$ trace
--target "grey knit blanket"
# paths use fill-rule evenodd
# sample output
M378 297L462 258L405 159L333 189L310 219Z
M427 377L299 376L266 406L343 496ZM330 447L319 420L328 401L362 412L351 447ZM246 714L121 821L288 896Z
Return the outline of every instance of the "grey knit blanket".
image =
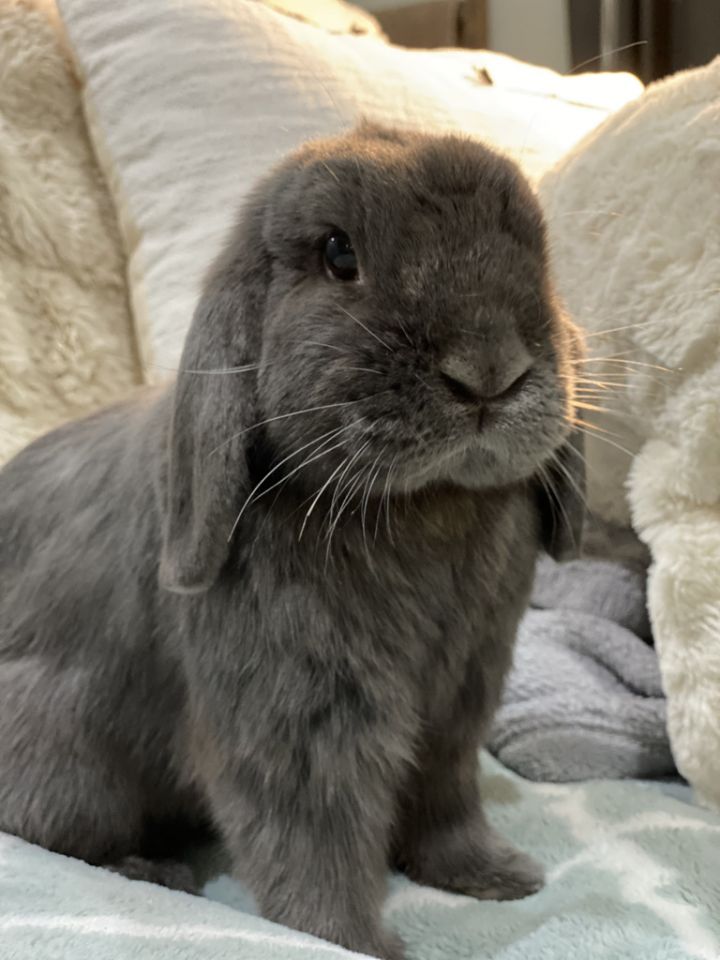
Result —
M544 555L538 564L531 607L521 623L513 668L494 725L489 747L502 763L529 779L560 782L600 778L648 778L674 775L675 770L666 728L666 709L656 652L652 646L646 608L644 574L604 560L584 559L559 565Z

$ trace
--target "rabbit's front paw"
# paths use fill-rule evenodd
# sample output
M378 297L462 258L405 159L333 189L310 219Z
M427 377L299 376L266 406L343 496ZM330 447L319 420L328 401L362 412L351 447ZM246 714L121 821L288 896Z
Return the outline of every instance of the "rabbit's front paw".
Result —
M538 892L544 886L544 869L528 855L509 847L504 855L496 858L483 858L477 864L474 870L466 870L451 880L453 890L481 900L510 900L521 899Z
M406 865L406 873L416 882L485 900L509 900L520 899L538 892L544 886L544 872L542 867L529 856L516 849L485 824L456 830L443 836L437 834L420 845Z

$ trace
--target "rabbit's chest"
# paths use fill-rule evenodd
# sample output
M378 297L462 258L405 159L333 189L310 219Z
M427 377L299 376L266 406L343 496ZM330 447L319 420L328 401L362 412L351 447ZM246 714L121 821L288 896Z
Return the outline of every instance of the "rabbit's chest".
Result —
M458 510L419 517L395 515L389 532L346 529L328 560L314 529L308 526L310 550L288 533L286 540L256 541L251 581L241 584L230 605L243 625L243 667L229 679L238 702L258 701L270 713L269 704L295 702L308 724L316 717L359 713L393 738L401 729L405 738L425 724L450 724L458 703L472 701L483 704L493 703L509 664L516 625L528 598L537 545L536 522L529 499L519 493L489 496L487 503L468 497Z
M468 498L465 515L431 516L425 526L404 532L399 523L395 538L374 544L375 552L368 557L362 553L333 598L340 634L370 675L376 670L388 672L402 686L425 719L441 720L458 697L471 696L473 687L479 699L494 699L510 663L515 631L529 596L537 547L537 522L532 501L522 490L501 496L495 495L486 503Z

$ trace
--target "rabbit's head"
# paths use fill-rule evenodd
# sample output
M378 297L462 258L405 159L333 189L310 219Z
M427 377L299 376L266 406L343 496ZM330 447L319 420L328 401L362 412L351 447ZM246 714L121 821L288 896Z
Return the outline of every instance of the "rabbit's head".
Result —
M271 173L250 197L227 249L212 272L189 333L177 382L168 471L167 520L162 576L169 587L184 590L207 588L223 564L235 519L257 483L259 493L280 481L314 491L352 482L367 497L390 491L406 494L430 485L494 488L535 478L550 493L539 496L548 548L556 555L577 531L582 483L582 451L572 427L574 362L583 350L578 331L558 307L549 282L543 219L530 188L515 165L472 140L395 132L364 125L351 134L306 145Z

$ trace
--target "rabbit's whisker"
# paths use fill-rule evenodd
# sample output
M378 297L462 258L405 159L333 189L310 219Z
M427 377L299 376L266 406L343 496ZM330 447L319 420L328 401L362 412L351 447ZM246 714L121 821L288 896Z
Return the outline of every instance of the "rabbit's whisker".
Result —
M415 345L411 337L402 321L398 320L398 324L400 329L404 336L410 346L414 348Z
M581 426L587 429L598 433L612 435L611 432L600 426L584 420L584 419L577 417L572 417L568 420L574 426Z
M296 509L293 513L293 516L302 511L303 508L314 499L317 491L313 491ZM345 471L345 466L347 462L347 458L344 458L340 466L343 467L343 474ZM366 448L370 442L368 439L361 449L361 450ZM335 479L335 483L337 484L337 479ZM323 521L324 524L326 518Z
M289 460L301 453L309 447L320 443L320 447L329 442L351 425L334 429L314 438L282 459L263 476L250 493L243 504L235 520L228 537L229 543L245 511L267 479L285 464ZM278 483L263 491L263 496L280 484ZM297 468L288 475L284 479L296 472ZM315 450L319 449L316 445ZM305 465L304 461L301 466Z
M578 553L578 544L576 543L572 525L562 498L558 494L553 484L551 475L550 477L545 466L541 466L540 471L540 477L542 485L550 503L555 503L561 513L567 529L572 535L574 552ZM563 466L555 459L553 464L558 467ZM569 476L567 470L564 475Z
M588 437L596 439L604 442L622 452L632 459L635 455L625 447L606 436L604 436L596 432L593 428L585 429L577 424L577 421L574 422L575 428L581 433Z
M573 489L586 510L588 509L588 505L586 495L576 480L568 469L556 455L552 460L553 466L561 472L569 484ZM576 449L571 446L570 449Z
M161 370L178 374L207 375L222 375L242 373L258 370L270 365L269 363L253 363L234 367L222 368L197 369L189 368L176 368L166 367L156 364L150 364L155 369Z
M298 542L301 540L310 517L313 512L323 493L327 488L335 477L345 465L345 460L343 460L331 473L319 489L305 515L298 536Z
M656 364L640 361L627 360L616 355L612 357L588 357L575 359L573 362L578 364L595 363L614 363L621 364L628 367L643 367L667 373L677 372L671 368Z
M606 336L611 334L640 328L652 324L654 320L647 320L635 323L588 333L584 332L585 339Z
M349 459L346 467L337 479L330 506L328 517L329 527L332 528L332 517L335 506L345 486L345 478L358 458L366 450L370 443L368 439ZM329 529L328 534L329 538L333 529Z
M605 400L608 396L608 391L603 391L597 388L581 387L576 387L573 392L573 396L589 399Z
M624 382L607 383L605 382L588 380L584 378L569 378L570 382L574 384L576 390L584 390L588 392L594 392L598 394L602 394L610 389L625 386Z
M540 466L540 482L547 497L551 504L555 504L562 515L565 525L569 531L573 531L570 523L569 518L561 497L559 497L548 471L546 466ZM577 544L575 544L573 535L573 544L577 549Z
M363 539L365 551L369 558L369 553L367 540L366 523L368 506L373 484L381 467L380 462L381 458L385 452L386 448L384 446L368 470L368 477L366 482L365 489L361 504L361 522Z
M566 75L569 76L586 66L618 53L641 46L645 46L650 42L646 39L630 42L582 61L574 66Z
M366 332L375 339L389 351L392 352L391 348L384 340L350 312L340 305L339 309L354 322L362 328Z
M622 383L626 383L626 372L614 370L608 371L604 371L600 373L590 370L583 370L576 368L571 375L563 374L560 375L566 378L575 379L579 382L602 383L603 385L607 384Z
M631 370L626 369L621 371L609 370L603 370L602 372L588 371L589 372L594 372L596 377L602 378L600 382L610 386L622 386L627 384L628 375L631 374L635 378L643 377L651 380L655 382L663 382L661 379L657 378L651 373L643 371ZM580 376L579 370L576 375L579 380L584 379L584 376Z
M603 210L599 208L587 208L589 209L570 210L559 214L555 214L555 217L562 218L562 217L586 215L600 215L619 218L623 216L624 214L620 212Z
M571 374L557 373L558 377L574 384L596 386L603 389L614 387L622 387L627 383L626 373L611 373L607 374L603 372L600 376L602 376L603 380L594 379L577 373Z
M333 494L329 512L329 527L327 535L326 558L326 563L329 556L331 541L345 506L349 500L349 496L340 504L334 519L332 517L334 506L337 501L349 484L352 484L354 478L352 477L347 481L344 480L346 474L348 473L352 466L370 444L370 440L367 440L355 453L349 460L345 468L336 483L336 488Z
M392 492L391 490L392 474L394 470L396 462L396 457L394 457L389 468L385 487L386 527L389 539L391 544L394 545L391 528L390 504Z
M352 457L348 458L347 465L337 479L329 510L328 519L331 524L334 509L341 491L345 477L348 472L359 455L361 451L357 451ZM364 449L364 446L359 449Z
M347 366L343 366L338 368L344 370L360 372L365 372L377 375L381 375L385 372L375 369L363 367Z
M376 519L374 531L374 540L377 540L379 525L382 516L383 506L387 506L389 502L389 486L392 470L396 460L396 455L392 460L388 468L382 490L380 501L376 515ZM389 523L389 515L386 508L386 519ZM388 536L391 541L390 531L388 526Z
M327 162L321 161L322 165L333 178L336 182L341 183L338 177L336 174L331 168Z
M337 513L328 533L328 546L336 529L341 517L347 506L351 501L353 496L362 477L362 468L357 473L342 484L338 484L340 495L346 490L347 492L338 509ZM350 466L354 463L370 444L370 439L356 452L351 461Z
M302 410L282 414L262 420L251 426L240 431L221 443L210 451L209 456L211 456L223 447L247 433L264 425L281 420L310 413L333 408L343 407L359 403L370 398L366 397L362 397L351 401L344 401L310 407Z
M300 345L315 346L333 350L347 356L347 351L337 345L328 343L322 341L294 339L286 339L285 342L300 344Z
M337 443L327 448L327 443L336 438L337 434L313 449L312 451L303 461L265 490L261 491L255 498L256 501L263 497L268 493L277 488L282 486L305 467L322 458L333 451L342 448L345 442L343 438ZM349 426L342 429L348 429L352 425L347 425Z
M579 399L574 399L573 406L579 409L602 413L624 415L621 411L587 402L587 398L581 398Z

